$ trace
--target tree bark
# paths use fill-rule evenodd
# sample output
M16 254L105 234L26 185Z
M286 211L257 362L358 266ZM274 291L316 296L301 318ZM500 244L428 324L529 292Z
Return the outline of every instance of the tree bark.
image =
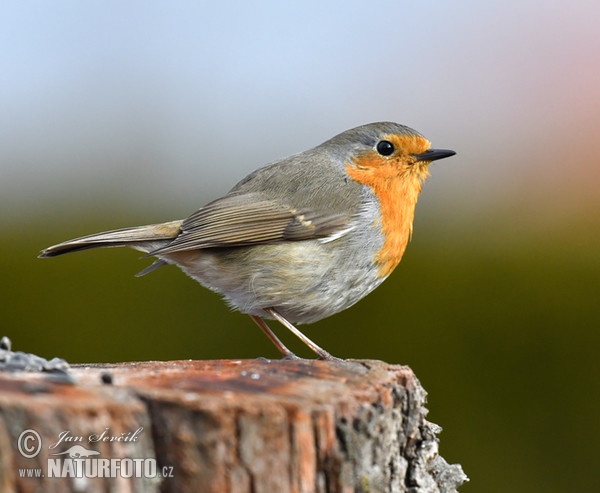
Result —
M364 360L337 362L306 360L255 360L184 361L75 365L64 371L18 372L0 371L0 490L4 492L77 491L245 493L452 492L467 479L459 465L449 465L438 453L438 426L426 421L425 392L409 367ZM138 460L141 473L137 478L138 469L127 470L131 463L115 461L119 469L107 469L109 477L89 477L95 462L105 464L116 458ZM83 467L82 478L72 477L68 462ZM83 446L83 456L72 458L76 445ZM26 477L29 470L39 470L44 477ZM27 439L26 430L35 431L40 438ZM34 451L40 441L40 451L28 459ZM131 471L134 477L121 477ZM50 472L50 460L56 469Z

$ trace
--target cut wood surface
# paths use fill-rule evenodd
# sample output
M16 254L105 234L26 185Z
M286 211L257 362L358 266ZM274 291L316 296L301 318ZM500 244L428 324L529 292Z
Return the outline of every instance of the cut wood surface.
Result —
M26 372L0 371L0 492L108 492L201 492L205 493L368 492L452 492L467 479L459 465L449 465L438 453L438 426L426 421L425 392L408 367L367 360L337 362L306 360L252 360L182 361L76 365L65 371Z

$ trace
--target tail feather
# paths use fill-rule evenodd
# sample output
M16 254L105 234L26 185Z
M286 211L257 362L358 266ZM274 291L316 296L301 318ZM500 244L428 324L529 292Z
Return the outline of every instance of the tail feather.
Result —
M119 229L85 236L60 243L42 250L39 256L40 258L53 257L67 253L93 248L104 247L111 247L128 246L145 251L150 251L157 247L157 242L163 242L174 238L178 236L180 232L181 220L166 223Z

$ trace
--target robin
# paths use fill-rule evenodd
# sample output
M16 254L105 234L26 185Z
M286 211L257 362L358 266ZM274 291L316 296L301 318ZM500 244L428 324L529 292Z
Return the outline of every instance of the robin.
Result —
M355 304L382 283L399 263L411 236L415 206L431 162L454 155L455 151L430 148L430 142L413 129L396 123L382 122L364 125L344 132L314 148L264 166L244 178L224 196L205 205L186 219L157 224L113 230L69 240L43 250L39 257L52 257L70 252L98 247L128 246L158 259L137 275L144 275L165 264L175 264L204 286L222 295L231 306L249 315L274 344L284 357L297 358L272 331L263 319L275 319L297 336L321 359L336 359L300 332L292 323L312 323L339 312Z

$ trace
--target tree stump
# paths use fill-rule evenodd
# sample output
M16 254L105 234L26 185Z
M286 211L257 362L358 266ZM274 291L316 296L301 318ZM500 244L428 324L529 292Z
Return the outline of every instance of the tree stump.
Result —
M333 492L452 492L467 479L459 465L448 465L438 453L438 426L426 421L425 392L409 367L364 360L337 362L306 360L260 360L184 361L75 365L66 370L50 370L32 373L0 371L0 491L5 492L57 492L76 491L244 493Z

